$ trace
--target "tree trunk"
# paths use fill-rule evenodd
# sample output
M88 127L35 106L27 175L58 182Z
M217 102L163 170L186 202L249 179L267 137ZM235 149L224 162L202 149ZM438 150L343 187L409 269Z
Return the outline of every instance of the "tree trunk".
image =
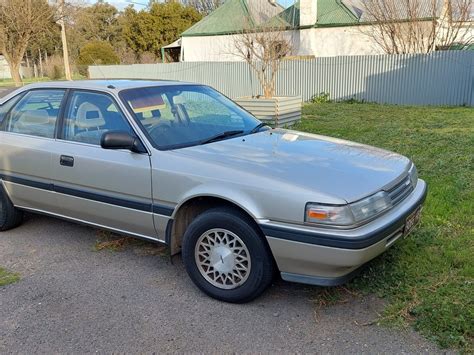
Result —
M9 65L11 73L12 78L14 81L16 86L18 87L22 85L22 81L20 73L20 63L17 63L9 62Z

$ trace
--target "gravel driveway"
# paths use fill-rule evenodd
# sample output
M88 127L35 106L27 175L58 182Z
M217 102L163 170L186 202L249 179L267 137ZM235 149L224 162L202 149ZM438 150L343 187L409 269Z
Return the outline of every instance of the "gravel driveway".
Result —
M97 238L103 233L95 229L41 216L27 215L25 223L15 230L0 234L0 265L21 274L21 282L0 288L0 353L83 353L202 352L211 353L238 352L399 353L439 352L436 347L411 330L397 331L374 325L359 325L375 319L382 306L381 301L374 297L354 297L341 304L319 308L313 300L322 289L277 281L263 296L250 304L232 305L210 299L197 290L188 278L179 257L173 258L173 262L153 244L135 243L127 245L121 253L108 250L93 251Z

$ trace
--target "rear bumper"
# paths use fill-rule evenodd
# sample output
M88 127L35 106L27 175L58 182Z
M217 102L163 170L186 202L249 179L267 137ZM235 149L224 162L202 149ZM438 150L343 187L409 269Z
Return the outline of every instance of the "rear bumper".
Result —
M382 253L393 245L403 234L406 218L423 204L427 193L427 185L423 180L419 180L416 189L401 203L385 214L363 226L348 230L338 230L286 224L267 221L261 222L260 226L267 239L282 276L284 280L309 284L328 286L338 285L346 282L355 276L360 267Z

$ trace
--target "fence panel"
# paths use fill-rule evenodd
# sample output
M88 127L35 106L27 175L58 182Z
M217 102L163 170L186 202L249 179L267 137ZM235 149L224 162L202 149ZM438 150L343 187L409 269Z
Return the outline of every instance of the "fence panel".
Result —
M277 96L301 96L305 101L320 93L329 93L332 100L346 100L351 98L372 102L407 105L467 105L474 106L474 51L445 51L428 54L329 57L301 60L284 61L277 76ZM127 78L176 80L200 83L210 85L232 98L261 94L260 85L256 76L245 62L182 62L182 63L93 66L89 68L90 77L96 79L114 79Z

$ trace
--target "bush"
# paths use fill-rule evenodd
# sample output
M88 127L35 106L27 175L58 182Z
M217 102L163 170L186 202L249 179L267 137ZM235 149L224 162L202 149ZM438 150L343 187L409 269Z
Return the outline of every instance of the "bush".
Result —
M343 103L352 104L362 104L366 103L364 99L360 100L354 97L353 97L349 99L347 99L342 101Z
M52 80L57 80L61 78L65 75L64 66L64 62L62 56L58 55L59 54L55 54L51 56L50 56L46 62L44 66L44 69L46 76Z
M313 95L310 101L311 103L315 103L319 104L323 103L327 103L331 102L330 98L330 94L326 92L322 92L316 95Z
M89 65L100 65L119 64L120 60L113 48L109 43L100 41L94 41L85 45L80 49L80 53L77 61L79 72L83 75L87 75L87 69Z
M140 54L140 64L153 64L159 62L159 60L155 54L150 52L144 52Z

